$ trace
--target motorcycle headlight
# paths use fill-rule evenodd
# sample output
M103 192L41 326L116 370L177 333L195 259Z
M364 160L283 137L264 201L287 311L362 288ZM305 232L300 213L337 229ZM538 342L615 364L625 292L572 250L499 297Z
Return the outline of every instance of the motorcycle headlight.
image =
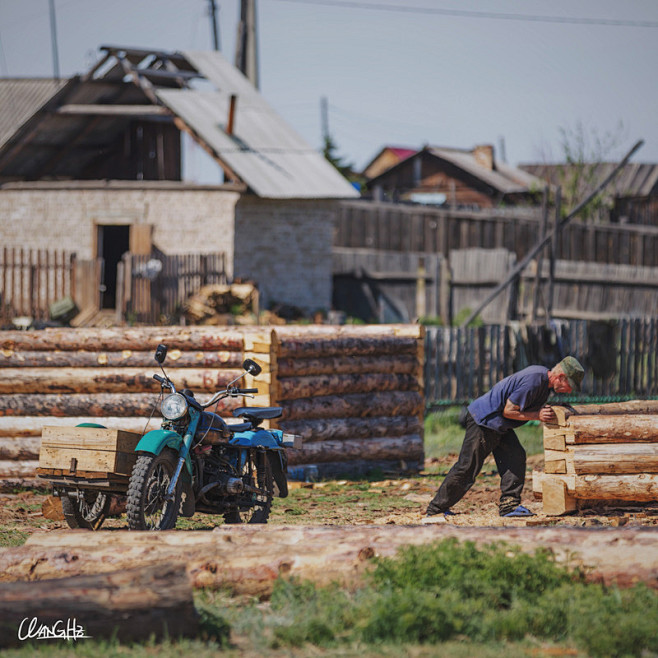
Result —
M167 396L161 403L161 412L164 418L171 420L176 420L184 416L188 408L188 404L184 397L180 394L176 393Z

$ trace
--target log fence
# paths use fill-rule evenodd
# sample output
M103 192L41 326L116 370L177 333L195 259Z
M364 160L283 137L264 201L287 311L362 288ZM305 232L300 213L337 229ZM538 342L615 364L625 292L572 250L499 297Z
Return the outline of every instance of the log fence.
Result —
M167 371L178 386L189 388L205 400L240 372L243 358L253 358L264 368L258 378L245 377L245 385L259 388L254 400L237 398L219 404L216 412L229 419L234 408L245 405L282 406L284 411L279 427L304 438L304 448L289 451L291 467L316 467L320 473L336 473L371 469L376 466L414 468L423 462L423 328L417 325L385 325L369 327L310 326L306 327L170 327L49 329L40 331L5 331L0 337L0 415L0 482L26 481L34 476L44 426L64 427L92 421L110 428L143 433L159 426L160 418L157 407L159 384L151 378L158 367L152 356L158 343L168 344Z
M67 296L75 298L75 273L76 257L74 253L61 250L26 249L4 246L0 252L0 282L1 290L0 317L4 326L17 316L28 316L38 321L47 320L49 316L49 308L52 303Z

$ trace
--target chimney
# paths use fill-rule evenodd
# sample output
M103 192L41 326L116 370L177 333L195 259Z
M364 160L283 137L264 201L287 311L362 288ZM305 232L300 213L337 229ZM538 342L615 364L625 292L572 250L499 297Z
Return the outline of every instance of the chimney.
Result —
M479 145L475 146L472 152L477 164L491 171L495 169L494 158L494 149L493 145L486 144L484 145Z
M229 110L226 128L225 131L227 135L233 135L234 130L235 118L237 99L237 95L231 94L229 102Z

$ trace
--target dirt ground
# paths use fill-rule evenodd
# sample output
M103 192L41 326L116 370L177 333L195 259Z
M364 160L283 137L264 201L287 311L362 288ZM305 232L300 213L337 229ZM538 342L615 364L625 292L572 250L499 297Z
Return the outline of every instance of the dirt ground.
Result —
M310 482L290 482L290 496L285 499L275 499L269 524L306 525L419 524L426 507L453 461L453 456L427 461L421 473L407 478L385 474L383 479ZM654 527L658 525L658 506L634 506L600 509L586 509L561 517L551 517L543 514L541 501L533 499L531 470L542 466L543 455L529 457L523 504L536 514L528 518L504 519L498 516L499 480L493 461L487 463L472 490L452 510L457 514L448 523L458 526L560 526L595 527L632 525ZM67 528L66 521L44 518L41 507L49 496L48 488L37 490L28 489L0 492L0 545L21 545L32 532ZM192 519L179 519L177 529L208 529L224 522L220 517L197 513ZM103 529L127 528L126 516L106 520Z

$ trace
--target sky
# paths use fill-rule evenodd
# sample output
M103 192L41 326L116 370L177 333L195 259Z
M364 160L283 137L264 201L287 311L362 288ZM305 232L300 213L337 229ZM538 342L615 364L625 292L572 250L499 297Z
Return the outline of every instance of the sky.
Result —
M328 129L343 160L361 170L385 145L419 148L427 144L468 149L478 144L494 144L497 156L511 164L564 161L564 138L572 147L582 136L586 155L620 158L641 138L645 143L633 158L637 162L658 162L658 0L312 0L257 0L258 49L261 92L274 109L316 149L322 146L321 98L328 99ZM104 44L171 50L211 50L213 45L208 0L54 0L60 77L86 72L100 56L99 47ZM0 77L51 77L54 69L49 0L0 0ZM217 0L222 54L233 62L240 0Z

